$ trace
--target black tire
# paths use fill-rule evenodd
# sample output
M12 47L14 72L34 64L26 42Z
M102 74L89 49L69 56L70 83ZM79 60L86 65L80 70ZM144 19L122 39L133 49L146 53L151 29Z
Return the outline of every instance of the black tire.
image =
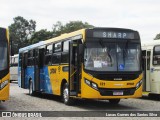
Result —
M120 99L109 99L109 102L112 104L118 104L120 101Z
M64 103L64 104L68 105L72 105L74 103L74 99L70 97L69 96L69 88L67 83L65 83L63 87L62 95L62 99Z
M29 83L29 95L33 96L34 95L33 88L33 84L31 80Z

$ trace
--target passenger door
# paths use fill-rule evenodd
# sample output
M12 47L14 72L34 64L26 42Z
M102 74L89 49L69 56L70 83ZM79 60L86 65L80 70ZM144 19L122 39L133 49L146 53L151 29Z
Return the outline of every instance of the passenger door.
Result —
M73 42L75 41L70 41L69 46L69 79L68 77L69 81L69 86L70 96L78 96L78 93L80 93L80 87L81 71L81 57L82 57L80 53L81 49L80 48L82 47L79 47L83 44L79 44L77 41Z
M39 64L39 51L40 50L36 49L34 51L34 85L35 91L39 91L40 89L40 80L39 77L40 79L39 75L40 77L40 72L38 64Z
M21 65L22 63L21 68L21 86L22 88L26 88L25 83L25 77L26 71L25 73L27 64L26 61L27 63L27 53L22 53L22 60Z

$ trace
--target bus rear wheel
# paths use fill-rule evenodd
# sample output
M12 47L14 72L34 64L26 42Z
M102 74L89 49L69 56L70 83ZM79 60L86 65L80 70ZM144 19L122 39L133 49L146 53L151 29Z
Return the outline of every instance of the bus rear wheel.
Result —
M109 102L112 104L118 104L120 101L120 99L109 99Z
M66 82L63 87L62 99L63 99L64 104L68 105L72 105L74 102L73 98L70 98L69 93L69 86Z

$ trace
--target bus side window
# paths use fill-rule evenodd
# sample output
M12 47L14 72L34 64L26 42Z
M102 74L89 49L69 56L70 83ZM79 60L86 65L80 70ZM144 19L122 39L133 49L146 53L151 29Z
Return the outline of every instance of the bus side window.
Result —
M29 51L28 52L28 62L27 66L32 66L33 64L33 50Z
M160 45L156 46L155 46L153 50L153 65L160 65Z
M69 42L72 40L66 40L68 41L64 41L63 44L63 51L61 55L61 63L69 63Z
M62 49L61 42L58 43L57 42L54 46L54 52L61 52L61 47Z
M18 60L19 64L19 67L23 66L22 65L22 53L20 53L19 56L19 62Z
M61 63L61 53L54 53L53 56L52 62L53 64L57 64Z
M61 59L61 63L69 63L69 52L64 52L60 55L62 56Z
M45 61L45 65L51 65L52 57L52 46L54 45L51 44L47 46L46 47Z
M69 41L71 40L66 40L68 41L64 41L63 44L63 52L68 52L69 50Z

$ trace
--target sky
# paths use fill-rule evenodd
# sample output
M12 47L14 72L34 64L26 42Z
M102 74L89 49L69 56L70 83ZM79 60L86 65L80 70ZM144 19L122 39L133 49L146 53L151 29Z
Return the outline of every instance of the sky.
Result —
M70 21L77 21L77 20L81 21L86 22L97 27L110 27L127 28L131 29L136 30L140 33L140 35L142 42L151 41L155 38L156 34L160 33L160 0L0 0L0 27L7 27L13 23L13 17L21 16L28 20L32 19L36 21L36 26L37 24L36 30L45 29L52 30L53 24L56 24L57 21L61 21L64 24Z

